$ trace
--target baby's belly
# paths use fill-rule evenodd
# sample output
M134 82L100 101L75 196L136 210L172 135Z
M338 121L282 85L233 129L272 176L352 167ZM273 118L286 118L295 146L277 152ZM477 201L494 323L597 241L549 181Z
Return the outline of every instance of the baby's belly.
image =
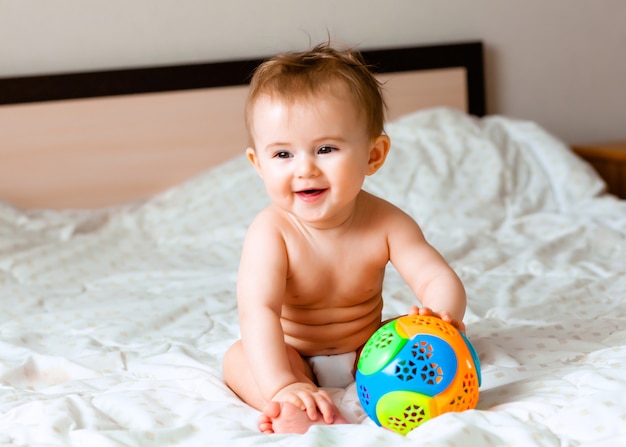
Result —
M293 347L303 356L324 355L331 355L354 351L362 346L376 330L380 325L382 309L382 299L375 302L373 307L365 309L361 312L355 313L355 308L339 309L329 309L309 311L298 309L293 312L283 310L282 324L286 342ZM327 318L321 318L320 312L327 313ZM307 315L304 319L296 317Z

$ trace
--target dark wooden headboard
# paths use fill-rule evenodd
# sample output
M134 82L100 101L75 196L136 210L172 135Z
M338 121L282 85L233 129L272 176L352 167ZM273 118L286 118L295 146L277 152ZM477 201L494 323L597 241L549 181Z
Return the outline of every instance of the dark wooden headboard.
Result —
M0 105L9 104L106 96L208 88L247 84L254 69L264 58L255 59L141 68L4 78L0 78ZM428 70L455 67L464 67L467 74L468 112L481 117L486 113L483 56L483 47L481 42L468 42L426 46L372 50L366 50L362 53L367 62L378 72L397 72L419 70Z

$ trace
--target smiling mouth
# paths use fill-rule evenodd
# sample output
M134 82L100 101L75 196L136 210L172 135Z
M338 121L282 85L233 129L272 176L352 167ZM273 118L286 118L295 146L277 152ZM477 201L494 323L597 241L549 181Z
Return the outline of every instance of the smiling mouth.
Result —
M308 190L297 191L296 194L299 197L304 200L311 200L315 199L319 197L325 192L328 190L326 189L306 189Z

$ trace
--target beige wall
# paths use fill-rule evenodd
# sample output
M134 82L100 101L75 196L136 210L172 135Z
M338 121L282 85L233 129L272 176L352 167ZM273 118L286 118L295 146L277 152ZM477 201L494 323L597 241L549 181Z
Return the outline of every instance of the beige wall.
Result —
M281 50L303 48L330 35L334 38L368 48L480 39L487 44L488 103L490 112L534 120L569 143L626 138L626 0L388 0L384 2L372 0L96 0L0 0L0 76L138 66L164 63L201 61L265 55Z

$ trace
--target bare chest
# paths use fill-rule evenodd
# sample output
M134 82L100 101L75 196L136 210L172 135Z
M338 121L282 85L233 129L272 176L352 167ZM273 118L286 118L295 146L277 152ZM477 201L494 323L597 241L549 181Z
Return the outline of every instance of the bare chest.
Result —
M322 240L311 243L298 243L288 247L289 269L286 286L287 300L298 306L347 307L358 304L380 293L386 265L388 261L388 250L385 242L374 238L352 238Z

